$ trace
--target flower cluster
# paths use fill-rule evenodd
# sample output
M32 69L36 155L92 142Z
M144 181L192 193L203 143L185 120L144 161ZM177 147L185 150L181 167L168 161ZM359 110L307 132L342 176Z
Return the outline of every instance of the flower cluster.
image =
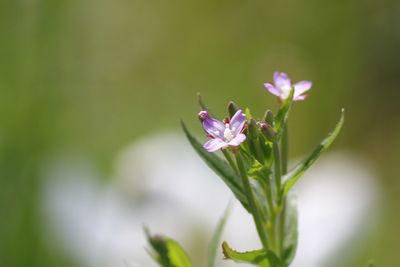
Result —
M245 129L246 117L242 110L238 110L230 119L228 118L224 121L220 121L214 118L210 117L208 112L204 110L199 112L198 116L202 124L203 128L210 138L204 145L204 147L208 152L212 152L230 147L236 147L246 140L246 135L243 134L243 130ZM273 77L274 79L274 85L267 83L264 84L265 88L271 93L279 97L281 102L288 98L292 89L294 90L293 97L293 101L305 100L306 96L305 94L311 87L313 82L305 80L298 82L292 85L291 81L287 74L282 72L275 72ZM259 122L260 127L264 133L266 128L271 126L265 122Z
M271 93L279 98L279 108L275 114L268 109L262 119L255 119L248 108L245 113L231 101L228 107L230 116L221 121L211 116L201 99L198 99L203 110L197 114L209 139L203 146L189 131L183 122L182 124L185 134L193 148L207 164L222 180L241 204L252 216L262 247L256 251L238 252L229 247L225 241L221 245L226 259L230 259L236 262L249 263L259 266L282 267L288 267L292 262L296 252L297 242L297 211L289 193L298 180L316 160L332 143L340 131L344 121L343 113L333 132L328 135L310 155L292 169L288 170L288 138L287 127L289 114L293 101L305 100L305 94L312 86L311 81L301 81L293 84L286 73L274 72L274 83L264 83L265 88ZM148 232L148 240L153 249L151 255L164 267L178 266L185 267L192 267L190 259L177 242L169 238L151 236ZM213 267L214 257L218 248L217 242L220 238L216 236L210 249L212 252L209 261L209 266ZM218 228L217 234L221 233L225 217ZM221 151L222 157L211 152Z

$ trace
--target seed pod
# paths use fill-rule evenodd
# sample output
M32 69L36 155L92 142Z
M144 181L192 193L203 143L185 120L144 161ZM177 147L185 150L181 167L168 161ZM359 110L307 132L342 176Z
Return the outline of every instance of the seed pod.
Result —
M250 139L254 139L257 138L258 134L257 124L255 120L253 119L255 118L251 118L248 124L248 135Z
M228 105L228 110L230 117L234 117L233 116L239 109L239 107L232 101L230 101Z

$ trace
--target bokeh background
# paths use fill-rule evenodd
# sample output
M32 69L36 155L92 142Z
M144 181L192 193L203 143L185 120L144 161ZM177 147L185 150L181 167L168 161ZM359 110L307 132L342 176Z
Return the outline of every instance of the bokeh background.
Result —
M400 183L398 164L400 145L399 101L400 97L400 2L395 0L279 1L258 0L202 1L191 0L155 1L144 0L124 1L90 0L86 1L2 0L0 6L0 267L83 266L80 262L69 255L52 239L42 215L41 191L45 183L43 171L52 159L61 155L79 155L93 163L106 186L112 179L115 157L129 144L147 135L179 130L179 121L182 117L192 129L198 130L196 93L200 92L215 114L224 115L227 101L234 100L242 107L251 106L254 113L261 115L266 107L277 108L276 99L265 93L262 83L271 80L274 70L288 72L294 80L309 79L315 84L306 102L294 106L290 123L291 157L297 157L309 151L333 126L339 115L341 107L345 107L347 119L345 128L333 149L356 151L374 165L383 196L379 224L367 240L359 243L343 266L365 266L368 259L373 259L380 266L399 266Z

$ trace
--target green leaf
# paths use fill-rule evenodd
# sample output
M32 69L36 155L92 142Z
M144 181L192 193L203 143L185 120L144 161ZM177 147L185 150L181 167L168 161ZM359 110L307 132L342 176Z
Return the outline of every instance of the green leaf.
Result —
M229 247L229 245L225 242L223 242L222 247L224 255L226 259L230 259L236 262L241 263L248 263L263 267L283 267L279 259L275 254L275 253L269 250L265 250L263 249L251 251L243 252L238 252Z
M285 263L287 267L294 259L296 253L298 240L298 220L297 207L296 202L292 194L288 194L286 200L285 218L286 218L285 222L285 226L284 249L282 259Z
M219 247L219 243L221 239L222 235L224 229L231 210L232 208L232 202L230 202L227 207L222 217L219 221L216 229L213 235L209 248L209 254L207 266L210 267L214 267L215 265L215 261L217 253Z
M292 87L289 95L284 101L282 104L275 117L275 129L279 137L281 136L282 131L284 127L283 127L287 121L290 109L292 105L294 92L294 87Z
M219 157L215 153L211 153L205 150L203 147L189 132L183 121L182 120L181 124L187 138L194 149L197 153L216 174L222 178L222 179L231 190L237 199L241 202L245 209L249 211L248 203L242 187L240 179L225 161Z
M251 112L249 108L247 106L245 110L246 119L249 121L250 120L252 116L251 117Z
M145 229L146 234L149 242L154 251L149 252L152 257L163 267L192 267L192 264L187 254L179 244L179 243L174 240L170 238L157 235L153 236L150 235L149 230Z
M201 93L197 93L197 99L200 106L202 110L207 111L211 116L211 113L207 107L204 103L204 102L200 94Z
M344 123L344 109L342 109L341 115L340 119L335 128L321 143L307 158L296 166L296 167L283 177L283 196L285 196L309 167L318 159L322 152L324 152L333 142L338 135L342 128Z
M260 180L263 181L267 180L271 172L270 168L267 167L269 166L262 165L259 161L254 158L253 159L252 163L248 171L248 176L256 180Z

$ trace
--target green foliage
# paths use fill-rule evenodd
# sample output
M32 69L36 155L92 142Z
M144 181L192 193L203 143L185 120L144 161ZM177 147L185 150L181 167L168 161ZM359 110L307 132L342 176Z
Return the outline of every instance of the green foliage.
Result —
M329 148L338 135L342 128L344 123L344 109L342 109L341 116L339 121L334 129L321 143L305 160L300 163L292 170L284 176L283 181L283 196L285 196L309 167L318 159L322 152Z
M342 129L344 121L344 112L332 133L302 162L296 166L293 170L286 174L287 166L287 154L288 142L286 133L288 116L293 100L294 88L292 88L288 98L284 100L275 117L271 111L267 111L261 123L256 121L247 107L246 109L247 127L243 130L247 138L240 146L227 148L222 151L225 157L226 161L222 159L214 153L209 153L189 132L182 121L182 127L189 141L194 149L207 164L212 169L219 175L228 186L236 197L253 217L263 249L245 252L238 252L229 247L225 241L222 245L223 251L226 258L237 262L248 263L264 267L286 267L290 265L296 254L298 239L298 229L297 208L292 196L288 194L290 190L303 174L332 143ZM222 233L227 214L221 220L214 236L210 248L210 257L208 261L208 267L214 267L216 248ZM227 108L231 115L239 108L231 101ZM160 253L156 259L160 262L166 262ZM199 101L202 108L207 109L201 99ZM163 253L163 246L158 250ZM233 155L237 162L232 159Z
M174 240L170 238L156 235L155 236L151 236L148 230L145 230L148 240L153 250L148 253L163 267L192 267L192 264L187 254L179 244L179 243Z
M204 149L202 145L192 136L183 122L182 123L182 127L185 133L187 138L194 149L198 154L215 173L219 175L226 184L231 190L236 197L242 204L246 210L249 210L247 199L244 193L241 183L240 179L224 160L219 157L214 153L210 153Z
M298 220L297 207L296 202L294 198L291 194L288 194L286 200L285 219L286 217L285 224L285 228L284 233L285 231L284 242L284 249L282 259L287 267L292 262L295 256L297 247L298 239Z
M267 250L263 249L251 251L243 252L238 252L229 247L229 245L225 242L223 242L222 247L224 255L226 259L230 259L236 262L241 263L247 263L252 264L263 267L283 267L282 263L272 250Z

